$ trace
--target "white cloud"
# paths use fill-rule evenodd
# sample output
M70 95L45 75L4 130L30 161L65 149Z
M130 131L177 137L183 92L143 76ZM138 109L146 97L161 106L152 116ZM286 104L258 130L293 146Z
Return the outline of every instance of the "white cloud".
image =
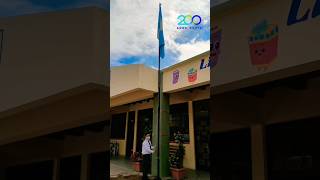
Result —
M157 55L158 50L157 29L159 2L158 0L110 0L111 13L110 34L111 39L110 43L112 60L116 60L123 57L132 56L148 56ZM176 29L178 15L182 14L199 15L202 17L204 23L209 23L210 13L210 1L208 0L189 1L183 0L177 0L171 1L163 0L162 5L163 25L166 44L166 52L170 51L179 55L179 60L182 58L187 59L199 52L203 52L209 49L209 41L191 42L184 44L180 44L174 41L179 36L181 32ZM114 64L117 62L110 62Z
M180 55L177 59L179 62L187 59L194 56L198 55L207 51L210 49L210 40L206 40L208 41L196 41L198 42L193 41L189 43L178 45L177 48L179 52L184 52L180 54Z

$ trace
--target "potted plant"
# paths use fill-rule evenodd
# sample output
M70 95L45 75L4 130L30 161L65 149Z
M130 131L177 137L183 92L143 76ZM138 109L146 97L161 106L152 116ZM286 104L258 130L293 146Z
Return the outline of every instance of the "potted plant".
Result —
M183 135L179 132L174 134L175 143L177 144L177 148L176 151L169 156L170 165L171 173L174 179L179 180L184 178L185 174L185 170L183 167L183 160L185 153L185 149L183 145L184 139Z
M142 160L141 156L139 152L133 152L131 155L131 159L133 162L133 169L137 172L142 172Z

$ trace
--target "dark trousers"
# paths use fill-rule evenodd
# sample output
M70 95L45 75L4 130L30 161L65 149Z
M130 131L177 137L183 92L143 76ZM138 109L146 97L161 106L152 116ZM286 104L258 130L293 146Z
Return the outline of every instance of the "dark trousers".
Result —
M143 155L142 169L143 171L143 180L148 180L148 173L151 173L151 154L145 154L147 155Z

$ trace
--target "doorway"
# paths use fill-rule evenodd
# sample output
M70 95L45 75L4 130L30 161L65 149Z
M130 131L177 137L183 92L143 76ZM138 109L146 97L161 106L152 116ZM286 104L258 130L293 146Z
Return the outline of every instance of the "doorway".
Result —
M7 168L5 171L5 179L8 180L30 179L31 180L52 180L53 176L53 161L45 161L41 162L33 163L30 164L20 165L12 167Z
M210 144L212 167L212 175L213 179L220 180L225 180L229 179L236 180L251 180L252 178L251 171L252 173L251 162L251 133L249 128L245 129L231 131L219 133L214 133L211 135Z
M72 156L74 157L69 157L61 159L60 162L60 180L80 180L81 174L81 156Z
M136 148L136 152L141 152L142 148L143 137L145 132L149 132L152 131L153 111L153 109L151 108L149 109L139 110L138 112L137 137ZM151 138L152 140L152 137Z
M309 119L277 124L270 125L266 127L267 145L267 152L268 172L270 180L311 180L320 179L320 171L319 173L320 165L320 144L317 139L320 135L320 122L318 117L313 119Z
M209 108L209 100L203 100L201 101L197 101L193 102L194 112L194 116L195 136L195 140L196 160L196 169L198 170L202 170L209 171L210 165L209 143L210 129Z
M109 162L107 156L107 152L101 152L99 153L95 153L90 155L90 161L89 176L89 180L97 180L101 179L102 180L106 180L108 177L108 172L107 174L109 168L108 167Z
M127 132L126 149L126 158L129 159L133 150L134 133L135 117L135 111L130 111L128 117Z

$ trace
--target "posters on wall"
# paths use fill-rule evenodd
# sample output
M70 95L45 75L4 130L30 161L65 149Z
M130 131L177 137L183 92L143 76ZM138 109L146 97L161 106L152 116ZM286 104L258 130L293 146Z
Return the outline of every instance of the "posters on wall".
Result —
M191 82L195 82L197 79L197 69L196 69L192 67L192 69L191 67L188 71L188 81Z
M222 36L222 30L216 26L215 27L211 29L211 35L210 40L211 38L210 45L210 54L209 67L212 68L217 65L219 59L220 53L221 42Z
M175 70L174 72L173 70L173 74L172 78L173 76L172 84L177 84L179 82L179 78L180 74L179 70Z
M274 62L277 56L278 52L278 26L274 24L270 24L267 20L263 20L253 27L249 39L249 50L251 59L251 63L252 65L257 67L258 70L267 70L270 65Z

